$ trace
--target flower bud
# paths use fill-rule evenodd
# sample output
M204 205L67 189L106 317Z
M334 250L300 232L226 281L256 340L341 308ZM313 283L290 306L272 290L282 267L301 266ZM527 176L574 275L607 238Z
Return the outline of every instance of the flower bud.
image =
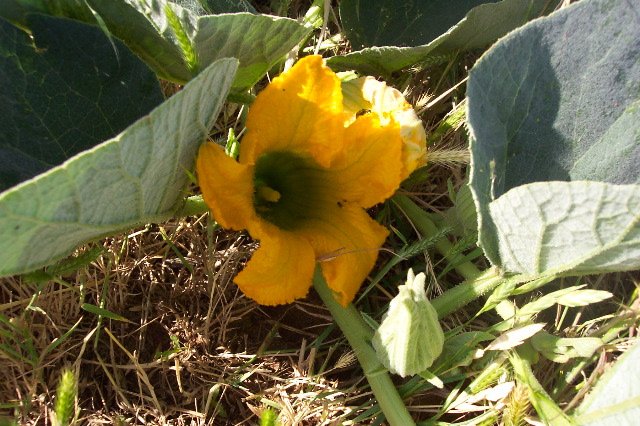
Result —
M421 273L416 276L409 268L406 284L399 286L399 293L392 300L380 326L372 339L372 344L381 362L393 373L404 377L421 373L432 365L434 361L442 352L444 340L444 334L438 320L437 313L427 298L425 291L425 274Z

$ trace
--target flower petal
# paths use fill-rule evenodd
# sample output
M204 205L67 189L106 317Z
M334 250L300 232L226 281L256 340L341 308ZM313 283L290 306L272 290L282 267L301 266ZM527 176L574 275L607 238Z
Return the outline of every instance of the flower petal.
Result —
M253 255L243 271L238 274L234 281L240 288L243 293L263 305L275 305L289 303L296 299L305 297L312 283L312 278L315 266L314 252L308 241L303 237L295 233L283 231L273 225L263 222L258 230L255 226L251 235L260 239L260 246Z
M361 116L350 126L346 129L345 136L346 141L345 148L330 166L327 185L335 189L340 200L354 203L364 208L368 208L389 198L398 188L404 176L403 172L404 166L402 156L403 145L399 128L392 119L386 126L382 126L379 119L373 114L366 114Z
M380 248L388 234L388 230L370 218L366 212L359 207L346 205L340 208L336 206L332 211L324 211L326 220L316 219L310 219L304 229L295 231L305 235L313 247L328 285L336 294L336 298L341 305L346 306L352 301L359 288L370 272L374 265Z
M378 116L383 126L388 124L390 120L394 120L400 126L403 143L403 154L405 166L404 178L408 177L411 172L426 163L426 134L422 122L411 106L405 99L401 92L372 77L368 76L349 80L342 83L342 89L344 97L344 103L346 122L349 123L355 120L357 113L362 110L369 110Z
M253 167L240 164L226 154L223 148L211 142L207 142L201 145L197 159L196 166L199 183L205 202L211 210L217 222L223 227L239 230L248 228L254 220L258 220L253 205Z
M268 151L288 151L304 156L310 156L320 165L327 166L334 154L342 148L343 127L342 95L339 78L329 68L324 65L320 56L314 55L301 59L289 70L274 79L256 98L249 110L246 126L248 130L241 143L240 154L240 163L254 164L259 156Z

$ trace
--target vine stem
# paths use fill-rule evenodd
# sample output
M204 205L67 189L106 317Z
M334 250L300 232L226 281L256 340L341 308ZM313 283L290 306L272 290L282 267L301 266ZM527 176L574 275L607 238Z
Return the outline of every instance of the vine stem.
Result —
M435 248L459 274L465 278L464 282L446 291L441 295L431 301L440 318L444 317L494 289L506 280L494 267L485 271L479 270L471 261L464 259L464 256L454 250L454 246L447 238L441 238L435 244ZM440 231L424 210L417 205L407 196L396 194L392 200L405 214L424 237L428 238L437 235Z
M341 330L355 353L376 399L390 426L411 426L415 424L389 375L388 371L378 359L374 349L369 343L373 335L373 331L365 322L360 314L351 303L345 308L337 302L332 291L328 286L322 274L321 269L317 266L314 275L313 283L314 287L331 314L334 320Z
M315 289L327 307L355 353L377 401L390 426L411 426L415 424L389 375L388 371L378 359L374 349L370 344L373 331L352 304L342 307L337 301L328 286L318 265L315 270L313 282ZM440 296L431 301L440 318L445 316L492 290L506 280L494 269L480 271L476 266L454 250L454 246L446 239L442 238L435 245L436 250L447 259L457 272L465 278L464 282L453 288L446 291ZM427 238L438 234L439 230L424 211L405 195L395 195L393 200L413 223L421 234ZM188 197L176 216L184 216L202 214L209 211L201 196Z
M179 209L175 216L176 217L183 217L195 215L201 215L208 212L209 210L208 206L204 202L202 195L195 195L187 198Z

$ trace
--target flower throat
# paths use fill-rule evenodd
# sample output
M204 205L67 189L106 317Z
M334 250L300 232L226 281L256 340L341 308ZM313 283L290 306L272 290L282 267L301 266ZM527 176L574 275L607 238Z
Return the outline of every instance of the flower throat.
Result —
M289 152L277 151L264 154L258 158L255 166L254 181L254 207L259 216L284 230L294 230L303 224L306 219L317 216L322 204L323 184L327 185L323 178L324 171L313 161Z

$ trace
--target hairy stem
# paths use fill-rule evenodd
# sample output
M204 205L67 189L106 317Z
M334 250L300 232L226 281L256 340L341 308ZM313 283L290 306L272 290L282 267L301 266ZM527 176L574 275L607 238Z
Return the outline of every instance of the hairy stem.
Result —
M433 306L436 310L440 318L444 317L492 290L505 280L494 268L483 272L476 267L471 261L464 259L463 255L455 251L452 243L445 238L441 238L435 244L436 249L454 268L458 273L464 277L465 281L457 286L446 291L440 296L432 301ZM409 197L402 195L394 195L393 200L425 238L432 237L438 235L440 231L425 211L414 203Z
M187 198L184 203L182 207L177 211L174 217L183 217L197 215L201 215L209 211L208 207L205 203L201 195L196 195Z
M317 292L331 313L334 320L342 331L355 353L377 401L390 426L410 426L415 424L389 375L387 370L378 359L373 348L369 343L374 332L364 321L361 315L352 304L342 307L336 300L325 280L319 267L316 267L313 283Z
M403 195L394 195L393 200L410 220L422 235L427 238L439 234L438 228L430 219L425 211L414 203L411 199ZM481 272L472 262L465 260L463 255L455 251L452 243L445 238L441 238L436 242L435 247L441 255L443 255L459 274L463 276L466 280L472 280L479 276Z

